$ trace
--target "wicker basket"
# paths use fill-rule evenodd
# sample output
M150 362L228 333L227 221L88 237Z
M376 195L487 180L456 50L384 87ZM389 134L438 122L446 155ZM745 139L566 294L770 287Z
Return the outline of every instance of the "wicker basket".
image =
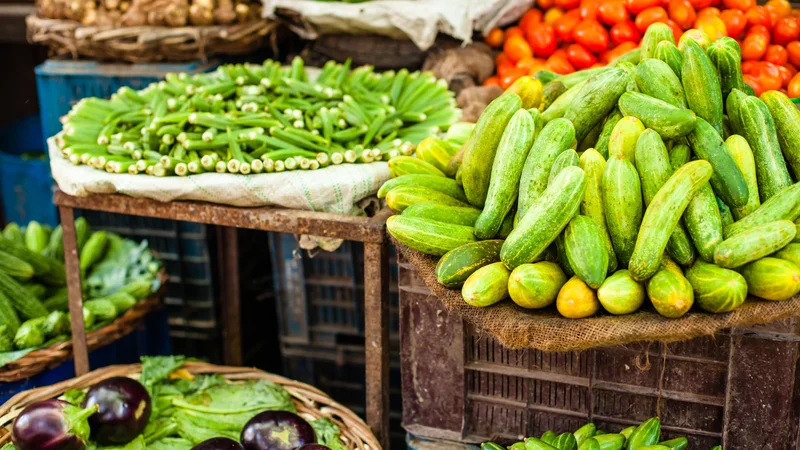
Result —
M53 55L69 55L76 59L81 57L99 60L112 60L139 63L146 62L204 60L213 55L219 54L232 55L249 53L263 46L269 36L274 49L275 45L277 22L261 20L241 24L227 25L175 27L140 26L136 27L86 26L76 21L49 19L28 15L26 22L29 42L47 45Z
M159 276L162 282L161 288L147 299L140 302L109 324L87 334L87 345L89 351L102 347L127 335L140 325L150 312L161 306L160 298L165 288L166 274L162 272ZM28 378L47 370L60 365L72 357L72 339L52 345L50 347L34 350L21 358L5 365L0 370L0 382L13 382Z
M232 383L245 380L266 380L280 385L288 391L294 402L300 415L307 419L329 418L340 427L342 440L349 449L372 450L382 449L368 426L353 412L334 401L324 393L314 387L273 374L251 368L220 366L196 362L188 362L183 366L192 374L219 374ZM141 364L111 366L53 385L21 392L17 394L0 407L0 436L0 445L9 442L11 438L10 426L23 408L32 403L60 396L69 389L85 389L103 380L117 376L127 376L138 379L141 369Z

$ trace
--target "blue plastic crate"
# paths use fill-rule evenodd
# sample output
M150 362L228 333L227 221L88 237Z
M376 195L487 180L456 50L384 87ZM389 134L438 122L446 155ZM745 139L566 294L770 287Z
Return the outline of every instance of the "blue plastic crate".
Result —
M90 367L94 369L116 364L128 364L138 362L140 357L146 355L171 355L171 348L168 330L166 310L162 308L149 314L145 320L144 325L116 341L98 349L90 353ZM46 371L24 380L8 383L0 383L0 404L4 403L18 392L57 383L74 377L74 363L70 360L55 368Z
M206 72L214 69L220 64L214 61L206 63L200 62L161 64L144 64L100 63L92 61L79 61L52 59L35 68L43 135L45 139L61 131L60 117L67 113L76 102L85 97L96 97L107 98L123 86L129 86L135 89L141 89L153 82L160 81L168 72L184 72L190 74Z
M58 223L56 210L52 203L52 181L49 164L43 155L41 123L38 116L31 115L0 129L0 202L3 208L3 216L7 222L25 223L34 220L54 226Z

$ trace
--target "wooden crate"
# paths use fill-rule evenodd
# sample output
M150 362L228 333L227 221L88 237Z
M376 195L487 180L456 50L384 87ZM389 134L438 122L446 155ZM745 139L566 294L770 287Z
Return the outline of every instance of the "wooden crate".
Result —
M491 337L466 324L458 315L447 312L439 300L431 294L410 264L401 261L399 271L401 362L404 428L414 436L470 443L492 440L507 442L553 430L557 432L572 431L589 420L611 433L655 415L661 416L664 438L687 435L692 449L708 449L723 442L726 450L779 449L798 449L798 426L800 422L800 401L797 366L800 320L789 320L746 329L733 329L716 335L668 344L645 343L575 352L549 353L531 349L509 351Z

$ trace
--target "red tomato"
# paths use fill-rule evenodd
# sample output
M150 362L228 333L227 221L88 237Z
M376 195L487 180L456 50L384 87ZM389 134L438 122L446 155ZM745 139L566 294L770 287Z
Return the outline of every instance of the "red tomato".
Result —
M777 66L782 66L787 63L788 58L788 54L786 50L783 46L777 45L769 45L766 52L764 56L764 61L771 63Z
M567 53L568 61L578 70L589 68L597 62L597 58L584 47L578 44L572 44L567 49Z
M777 66L768 62L761 62L754 67L749 74L757 79L759 84L763 90L776 90L782 88L782 76Z
M624 42L616 47L601 54L601 58L604 63L609 63L615 60L621 56L637 48L638 44L635 42Z
M524 39L525 35L523 31L520 27L516 26L513 26L505 30L505 36L506 40L507 40L513 37L519 37Z
M697 15L696 12L688 0L670 0L668 8L669 17L683 29L691 28L696 19Z
M665 23L672 29L673 35L676 43L679 42L680 38L683 33L683 31L681 27L674 21L672 19L668 19Z
M597 11L599 20L608 26L612 26L628 19L628 13L623 0L609 0L611 1L606 1L600 4Z
M652 7L658 6L662 4L662 0L625 0L626 6L629 12L633 14L637 14L646 9Z
M651 24L658 22L665 22L669 19L667 12L663 7L658 6L656 7L652 7L640 12L636 17L635 22L636 26L643 34Z
M553 5L553 0L537 0L537 2L536 3L541 10L546 10L552 7Z
M587 19L592 20L596 19L598 7L598 3L597 0L582 0L579 9L581 19Z
M719 16L721 13L719 9L715 7L704 7L706 8L699 9L697 13L697 20L698 20L707 16Z
M800 66L800 42L796 41L789 43L786 47L787 53L789 63L796 67Z
M800 97L800 75L795 74L789 83L787 87L787 95L792 98Z
M520 18L519 23L519 27L525 32L532 25L538 23L542 21L543 14L541 10L533 8L529 10Z
M571 10L579 7L580 3L580 0L554 0L554 6L555 6L563 10Z
M580 18L574 15L566 14L556 21L553 25L556 34L561 41L565 43L570 43L574 41L572 35L576 26L581 22Z
M529 38L529 42L534 54L538 57L549 57L556 49L558 44L556 34L552 25L544 24L533 30Z
M702 9L710 7L715 4L716 4L720 3L718 1L716 2L712 0L689 0L693 7L698 11Z
M517 61L515 67L523 70L527 73L537 64L536 59L531 56L526 56Z
M769 0L764 6L770 13L774 14L777 18L781 18L786 17L790 15L792 11L792 7L790 3L786 0Z
M609 45L609 36L607 31L599 22L591 20L584 20L577 25L573 31L573 38L575 42L582 45L594 53L599 53L607 49Z
M747 18L743 11L731 9L729 10L722 11L719 17L724 22L729 37L737 38L741 36L747 25Z
M526 57L532 57L533 55L531 47L524 38L514 36L507 39L503 47L503 51L512 62L516 62Z
M493 85L497 86L501 86L500 79L498 76L490 76L481 84L484 86L489 86Z
M515 64L513 62L509 61L504 61L504 62L498 65L497 64L497 69L496 71L499 77L502 78L507 74L510 70L515 68Z
M706 16L697 20L694 27L698 28L709 36L711 43L722 37L726 36L727 32L725 24L719 16Z
M552 24L562 17L564 15L563 11L557 8L551 8L543 15L543 22L546 24Z
M757 97L765 90L761 84L760 85L759 79L749 74L744 74L743 77L744 82L750 86L754 91Z
M762 36L766 39L768 43L771 39L771 35L770 31L766 26L760 25L756 25L749 28L745 36L756 35Z
M518 79L523 76L529 75L528 73L520 69L515 68L508 71L500 80L501 87L505 90L511 85Z
M748 26L763 25L770 28L772 24L769 12L765 7L761 6L755 6L746 11L746 16L748 20Z
M800 25L795 18L789 17L779 18L772 30L772 41L779 45L786 45L790 42L800 40Z
M611 42L616 46L626 42L638 43L641 39L642 35L631 20L627 20L616 24L610 29L610 36Z
M722 0L722 4L728 9L736 9L740 10L745 11L752 7L756 5L756 0Z
M751 61L746 61L742 62L742 70L743 74L749 74L753 69L757 63L757 61Z
M565 74L574 72L575 68L571 64L568 59L567 53L564 49L559 49L550 56L546 61L545 66L550 70L557 73L561 74Z
M743 60L761 60L765 53L768 45L768 40L761 35L757 34L748 35L743 42L741 48Z
M782 87L787 87L790 81L793 76L792 72L786 67L782 65L777 67L781 75Z
M495 58L495 66L499 66L505 62L509 62L508 56L501 52L500 51Z
M498 48L502 46L504 41L504 33L502 29L498 28L494 28L486 35L485 40L486 44L493 48Z

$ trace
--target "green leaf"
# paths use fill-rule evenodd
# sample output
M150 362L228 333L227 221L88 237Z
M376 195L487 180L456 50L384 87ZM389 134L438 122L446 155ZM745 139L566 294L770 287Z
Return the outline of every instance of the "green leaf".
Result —
M171 356L141 357L142 365L142 369L140 381L145 387L149 387L167 378L170 374L184 365L186 357L178 355Z
M341 431L337 425L327 418L321 418L310 422L311 425L315 432L317 438L317 442L328 447L332 450L346 450L347 448L340 439Z

